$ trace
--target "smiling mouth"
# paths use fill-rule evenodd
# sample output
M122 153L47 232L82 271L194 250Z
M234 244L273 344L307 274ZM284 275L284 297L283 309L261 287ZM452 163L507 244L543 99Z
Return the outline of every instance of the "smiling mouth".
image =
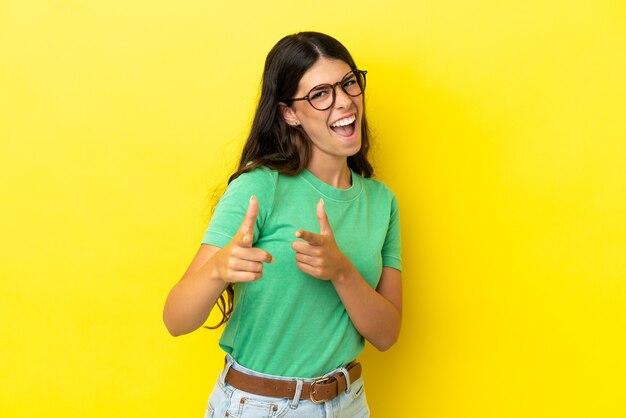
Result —
M333 123L330 127L334 132L341 136L348 137L352 136L356 129L356 118L354 114L350 116L342 119Z

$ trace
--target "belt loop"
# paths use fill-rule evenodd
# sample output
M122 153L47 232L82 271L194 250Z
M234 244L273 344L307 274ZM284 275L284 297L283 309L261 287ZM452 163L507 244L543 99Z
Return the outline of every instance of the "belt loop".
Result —
M295 410L298 406L299 401L301 396L303 385L303 380L297 377L296 382L296 388L294 396L290 404L290 408Z
M225 380L226 376L234 361L234 359L229 355L227 355L225 359L226 364L223 370L220 374L219 377L219 381L223 388L225 385Z
M346 382L346 387L345 392L348 392L352 383L350 380L350 378L348 370L344 367L340 370L343 375L344 375Z

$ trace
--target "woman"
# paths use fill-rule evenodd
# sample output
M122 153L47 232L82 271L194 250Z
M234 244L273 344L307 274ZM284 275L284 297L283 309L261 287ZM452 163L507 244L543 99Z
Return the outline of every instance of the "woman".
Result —
M383 352L398 339L401 319L401 275L399 215L395 196L384 184L370 178L373 172L367 157L369 137L364 110L365 71L358 70L346 48L333 38L317 32L302 32L282 38L267 55L260 100L237 172L231 176L228 187L217 206L199 250L185 274L168 295L163 320L172 335L182 335L203 326L213 306L218 304L227 323L219 344L227 352L226 365L208 402L207 417L275 417L369 417L361 376L361 365L354 360L363 349L364 338ZM232 305L223 301L224 289L232 299Z

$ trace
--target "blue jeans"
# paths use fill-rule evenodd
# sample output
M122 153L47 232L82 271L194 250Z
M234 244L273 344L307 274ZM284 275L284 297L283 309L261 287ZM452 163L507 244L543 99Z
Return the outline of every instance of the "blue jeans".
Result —
M226 366L220 375L208 402L205 418L276 418L280 417L291 418L297 417L316 418L366 418L370 416L363 385L362 377L351 383L347 390L335 398L323 403L317 404L308 399L300 398L300 389L297 389L294 398L278 398L262 396L245 392L235 388L224 381L226 374L231 367L246 374L296 382L311 382L316 379L305 379L274 376L256 372L246 368L237 363L228 354ZM343 370L338 369L326 374L329 375ZM297 388L302 388L299 383Z

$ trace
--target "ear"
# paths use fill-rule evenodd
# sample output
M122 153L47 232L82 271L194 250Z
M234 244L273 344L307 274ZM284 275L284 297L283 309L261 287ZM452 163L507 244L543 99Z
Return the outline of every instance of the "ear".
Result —
M292 108L281 102L279 105L279 110L283 119L284 119L287 124L293 127L299 126L300 122L295 112Z

